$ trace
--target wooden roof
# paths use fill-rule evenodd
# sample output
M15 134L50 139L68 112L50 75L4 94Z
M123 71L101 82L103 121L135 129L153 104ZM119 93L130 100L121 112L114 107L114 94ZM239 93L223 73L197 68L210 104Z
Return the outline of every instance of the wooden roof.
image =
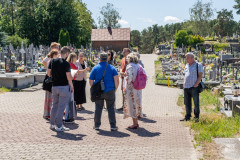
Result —
M91 41L130 41L130 28L119 28L115 29L111 29L111 31L110 31L107 29L92 29L91 37Z

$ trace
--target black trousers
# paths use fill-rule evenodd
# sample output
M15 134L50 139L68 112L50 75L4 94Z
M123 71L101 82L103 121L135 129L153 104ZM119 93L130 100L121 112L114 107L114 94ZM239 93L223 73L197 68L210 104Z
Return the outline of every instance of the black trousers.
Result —
M84 80L81 81L73 80L74 92L74 99L77 105L86 103L86 90L85 92L86 85L86 81Z
M192 108L192 98L194 103L195 108L194 106L194 112L195 118L199 118L200 111L199 102L199 89L197 86L196 88L192 87L193 88L185 88L184 91L184 102L186 110L186 114L185 117L186 119L190 119L191 118Z

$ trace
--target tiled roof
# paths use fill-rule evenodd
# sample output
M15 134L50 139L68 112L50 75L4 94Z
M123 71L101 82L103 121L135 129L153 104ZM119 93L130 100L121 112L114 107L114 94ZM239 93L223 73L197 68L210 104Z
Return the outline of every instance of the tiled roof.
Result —
M92 29L91 37L91 41L130 41L130 28L120 28L116 29L112 29L112 34L109 33L108 29Z

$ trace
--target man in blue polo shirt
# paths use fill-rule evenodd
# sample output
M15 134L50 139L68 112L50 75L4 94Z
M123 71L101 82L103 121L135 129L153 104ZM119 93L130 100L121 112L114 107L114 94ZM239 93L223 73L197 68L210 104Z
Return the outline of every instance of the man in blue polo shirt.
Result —
M95 102L95 106L94 127L95 130L99 130L99 128L101 124L101 117L105 99L107 106L108 114L111 130L111 131L115 131L118 129L116 125L116 119L114 107L115 101L115 93L119 85L119 79L117 71L113 66L107 63L108 58L108 54L106 53L101 53L100 56L100 63L92 69L89 79L90 86L98 82L102 79L104 72L104 71L106 67L106 72L103 80L105 85L104 94L102 94L102 99Z

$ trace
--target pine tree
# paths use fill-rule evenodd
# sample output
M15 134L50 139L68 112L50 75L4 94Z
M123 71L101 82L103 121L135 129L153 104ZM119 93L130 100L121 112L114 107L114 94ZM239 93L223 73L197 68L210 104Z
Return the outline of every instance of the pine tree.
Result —
M68 31L63 32L65 31L62 29L61 28L59 35L59 41L58 41L61 45L62 46L68 46L66 45L70 44L70 36Z

